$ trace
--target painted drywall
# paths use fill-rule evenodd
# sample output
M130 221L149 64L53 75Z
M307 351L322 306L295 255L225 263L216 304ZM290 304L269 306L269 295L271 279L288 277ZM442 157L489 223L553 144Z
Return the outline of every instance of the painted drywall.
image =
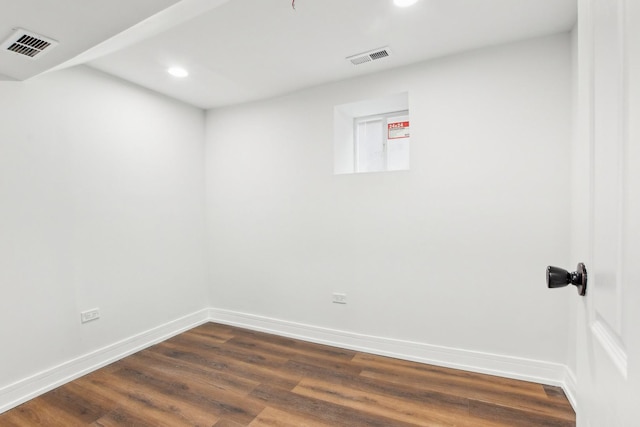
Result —
M208 259L211 307L336 330L564 364L567 357L568 294L546 290L544 271L547 264L567 265L570 257L570 204L571 76L570 35L565 34L476 51L391 71L309 89L275 99L207 112L207 178ZM333 174L333 112L336 105L408 91L412 138L410 171L344 175ZM338 305L331 302L331 292L347 293L347 305Z
M89 68L81 67L44 75L25 82L0 82L0 285L3 293L0 299L0 391L10 384L207 307L204 259L204 163L204 112L105 75ZM81 325L79 312L97 307L102 311L100 320Z

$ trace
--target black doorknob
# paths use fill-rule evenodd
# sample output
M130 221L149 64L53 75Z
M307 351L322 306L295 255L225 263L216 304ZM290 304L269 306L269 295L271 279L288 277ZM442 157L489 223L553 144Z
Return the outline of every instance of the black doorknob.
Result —
M583 296L586 294L587 282L587 273L585 265L583 263L579 263L575 272L569 272L566 270L558 267L548 266L547 269L546 277L548 288L557 288L564 287L570 284L576 286L578 291L579 295Z

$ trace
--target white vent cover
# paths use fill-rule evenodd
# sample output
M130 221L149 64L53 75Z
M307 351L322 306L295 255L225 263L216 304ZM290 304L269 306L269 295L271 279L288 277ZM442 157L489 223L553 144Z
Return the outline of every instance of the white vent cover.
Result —
M7 40L0 45L0 49L18 54L32 59L36 59L41 55L56 46L58 42L50 38L22 29L17 29Z
M347 57L346 59L354 65L358 65L370 62L388 57L391 55L391 50L387 47L375 49L370 51Z

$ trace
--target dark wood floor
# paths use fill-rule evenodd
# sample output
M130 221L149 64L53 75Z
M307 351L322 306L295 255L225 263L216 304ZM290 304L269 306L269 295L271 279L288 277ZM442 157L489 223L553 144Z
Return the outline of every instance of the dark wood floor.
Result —
M280 337L212 323L208 323L138 353L56 389L1 415L0 426L28 426L37 425L60 426L207 426L211 427L268 426L302 427L307 426L491 426L575 426L575 414L560 388L414 363Z

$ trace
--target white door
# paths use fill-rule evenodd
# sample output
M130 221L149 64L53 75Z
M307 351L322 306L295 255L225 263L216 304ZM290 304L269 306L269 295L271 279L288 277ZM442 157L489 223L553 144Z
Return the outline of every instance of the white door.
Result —
M640 266L640 0L579 0L578 37L577 143L584 154L575 159L573 167L584 170L582 182L574 182L574 191L584 192L585 221L579 232L585 233L583 248L573 248L586 264L588 272L587 297L579 297L576 345L578 427L627 427L640 426L640 276L637 272Z

